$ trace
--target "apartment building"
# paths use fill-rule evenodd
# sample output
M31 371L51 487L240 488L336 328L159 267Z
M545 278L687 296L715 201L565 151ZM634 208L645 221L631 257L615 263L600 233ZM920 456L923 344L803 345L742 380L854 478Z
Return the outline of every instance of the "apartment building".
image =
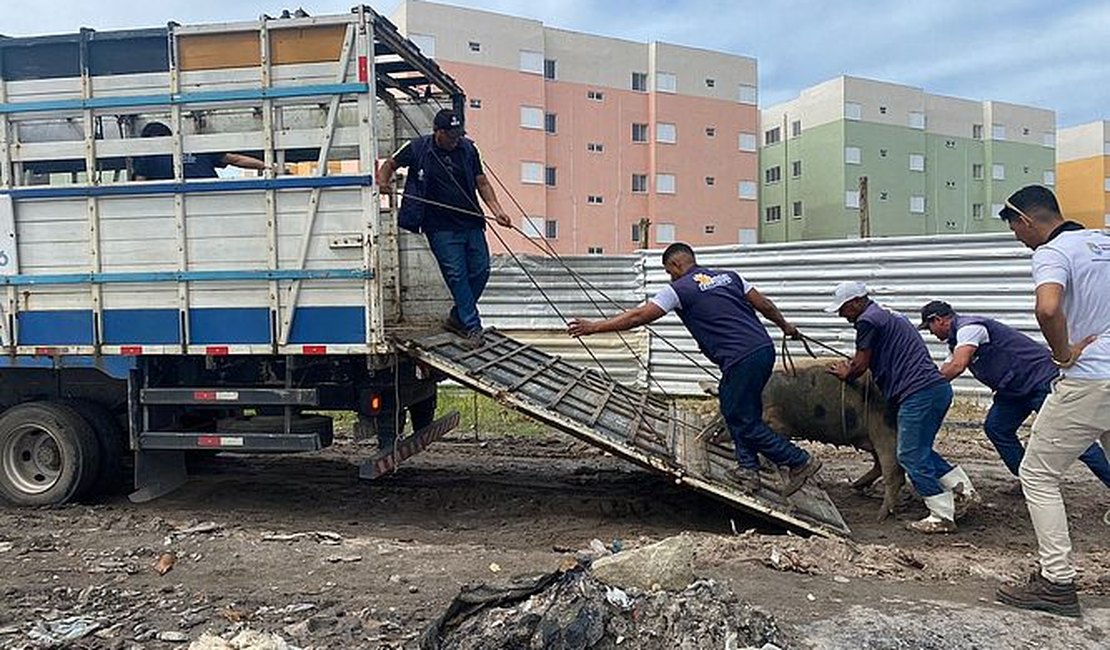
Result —
M391 18L404 34L460 82L467 93L466 128L481 150L488 171L502 180L523 209L518 211L504 191L499 191L502 203L531 239L543 239L561 254L612 254L634 251L642 241L654 247L681 240L699 246L756 241L758 225L757 72L755 59L658 42L640 43L547 27L538 21L414 0L403 0ZM505 235L510 248L524 252L539 252L520 236ZM646 233L640 231L645 219L650 223Z
M1053 111L992 101L979 101L930 94L917 87L845 76L803 90L796 99L764 109L761 114L760 157L760 241L776 242L818 239L987 232L1006 229L996 216L1005 198L1017 188L1033 183L1055 185L1055 115Z
M1069 218L1083 223L1090 228L1110 228L1110 121L1096 121L1091 123L1061 129L1058 134L1058 144L1056 152L1056 170L1058 197L1063 212Z

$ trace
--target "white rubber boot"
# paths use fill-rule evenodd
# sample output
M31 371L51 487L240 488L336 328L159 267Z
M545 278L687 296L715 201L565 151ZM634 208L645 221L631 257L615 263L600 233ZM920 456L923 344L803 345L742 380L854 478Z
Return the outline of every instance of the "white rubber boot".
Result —
M966 472L960 466L956 466L939 479L940 484L947 490L953 493L955 501L954 520L958 521L970 510L981 502L981 498L979 494L974 488Z
M924 498L924 502L930 513L926 518L906 525L908 529L927 534L948 533L956 531L954 494L947 491L940 494Z

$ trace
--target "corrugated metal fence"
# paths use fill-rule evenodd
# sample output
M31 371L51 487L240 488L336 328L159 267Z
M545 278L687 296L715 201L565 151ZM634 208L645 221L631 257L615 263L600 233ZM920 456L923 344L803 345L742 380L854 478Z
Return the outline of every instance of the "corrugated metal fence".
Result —
M704 248L698 251L699 265L735 270L775 301L786 317L808 335L850 354L854 348L854 329L838 315L823 312L836 283L845 279L866 281L876 301L916 319L921 306L931 299L944 299L959 311L994 317L1040 339L1033 313L1030 252L1007 234L976 235L892 238ZM564 262L598 290L586 292L557 260L520 257L553 304L549 304L510 257L497 257L491 282L482 301L483 316L491 325L579 363L593 363L583 348L565 335L564 317L598 318L598 304L610 315L641 302L668 282L658 249L630 257L566 257ZM651 389L677 395L698 394L697 380L709 377L700 366L710 367L675 315L669 315L652 326L653 333L638 332L625 335L627 346L615 337L591 337L585 340L612 377L644 385L650 368ZM981 393L985 390L971 378L962 378L955 383L958 393ZM934 357L941 361L947 354L946 347L926 333ZM798 355L805 354L796 343L790 347ZM772 336L778 336L778 330L771 324Z

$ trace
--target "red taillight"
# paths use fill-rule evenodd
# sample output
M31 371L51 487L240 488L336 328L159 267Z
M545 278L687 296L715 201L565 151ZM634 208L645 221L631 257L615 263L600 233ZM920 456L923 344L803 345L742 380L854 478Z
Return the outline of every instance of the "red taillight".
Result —
M382 405L382 399L380 394L371 394L368 404L369 408L369 415L376 415L380 412Z

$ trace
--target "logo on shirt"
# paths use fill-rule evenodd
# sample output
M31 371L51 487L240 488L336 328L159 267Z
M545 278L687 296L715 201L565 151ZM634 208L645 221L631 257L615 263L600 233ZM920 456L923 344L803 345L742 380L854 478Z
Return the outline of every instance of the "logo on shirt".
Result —
M1093 242L1087 242L1087 246L1094 256L1098 258L1103 258L1104 255L1110 258L1110 244L1100 244Z
M698 286L699 290L703 292L731 284L732 280L731 276L724 274L712 276L702 273L697 273L691 277Z

